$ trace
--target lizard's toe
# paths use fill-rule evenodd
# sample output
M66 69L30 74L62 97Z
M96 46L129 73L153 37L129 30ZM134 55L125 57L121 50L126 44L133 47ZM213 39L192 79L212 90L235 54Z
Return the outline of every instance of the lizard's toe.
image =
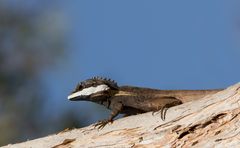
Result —
M165 106L161 108L161 118L164 122L166 116L167 108L168 110L167 106Z
M103 129L109 122L112 122L112 120L104 120L100 121L93 126L97 128L99 129Z
M153 111L152 110L152 115L153 115L159 111L160 111L161 117L161 118L164 122L166 114L168 107L166 105L162 107L159 107L160 109Z

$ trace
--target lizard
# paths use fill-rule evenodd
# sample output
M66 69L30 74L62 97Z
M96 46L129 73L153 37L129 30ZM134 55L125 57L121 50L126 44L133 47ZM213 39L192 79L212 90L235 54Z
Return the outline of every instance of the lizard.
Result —
M113 80L101 77L93 77L82 82L78 84L73 92L68 96L68 100L73 101L90 101L102 105L111 110L111 113L108 119L103 120L94 125L100 129L110 122L112 122L115 117L120 114L125 114L125 116L134 115L138 114L152 111L153 113L160 110L161 114L161 119L165 121L166 112L168 108L188 102L194 100L199 99L207 95L213 94L218 92L223 89L203 90L164 90L131 86L118 86L116 82Z

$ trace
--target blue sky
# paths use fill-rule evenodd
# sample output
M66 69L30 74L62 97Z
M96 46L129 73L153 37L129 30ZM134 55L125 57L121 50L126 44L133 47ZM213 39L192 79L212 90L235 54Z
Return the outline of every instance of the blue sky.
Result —
M105 76L114 79L121 85L132 85L163 89L200 89L223 88L233 84L239 82L240 68L238 68L240 63L240 50L239 46L240 34L239 21L240 17L239 6L239 2L219 0L211 1L204 0L200 1L159 1L153 0L149 1L143 0L120 1L110 0L86 0L78 1L62 2L60 7L67 17L69 31L68 34L68 48L66 54L59 63L47 70L44 74L45 79L44 83L48 86L50 102L49 100L49 106L55 106L55 111L64 110L63 108L77 108L80 114L90 114L91 116L88 122L91 123L107 115L97 111L105 110L101 108L96 111L96 104L85 102L69 102L66 97L78 82L94 76Z

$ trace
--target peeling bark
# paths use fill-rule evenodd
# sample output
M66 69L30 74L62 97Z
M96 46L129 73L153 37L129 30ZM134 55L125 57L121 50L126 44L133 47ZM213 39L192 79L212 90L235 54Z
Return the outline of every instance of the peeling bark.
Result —
M74 129L69 131L61 132L57 134L17 144L9 145L5 146L5 148L38 147L54 147L58 148L81 147L158 147L215 147L240 147L240 83L237 84L215 94L209 95L199 100L188 102L175 107L169 108L166 115L166 120L162 121L159 113L152 115L152 112L123 118L114 121L113 123L106 126L101 130L95 129L93 125L79 129Z

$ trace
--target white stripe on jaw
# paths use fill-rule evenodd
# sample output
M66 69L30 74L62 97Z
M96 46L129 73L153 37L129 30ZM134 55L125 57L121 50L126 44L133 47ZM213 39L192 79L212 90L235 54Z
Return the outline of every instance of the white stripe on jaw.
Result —
M68 98L69 100L76 97L83 96L87 96L92 94L95 93L106 90L110 89L107 85L103 84L101 85L99 85L95 87L92 87L86 88L80 91L74 93L68 96Z

